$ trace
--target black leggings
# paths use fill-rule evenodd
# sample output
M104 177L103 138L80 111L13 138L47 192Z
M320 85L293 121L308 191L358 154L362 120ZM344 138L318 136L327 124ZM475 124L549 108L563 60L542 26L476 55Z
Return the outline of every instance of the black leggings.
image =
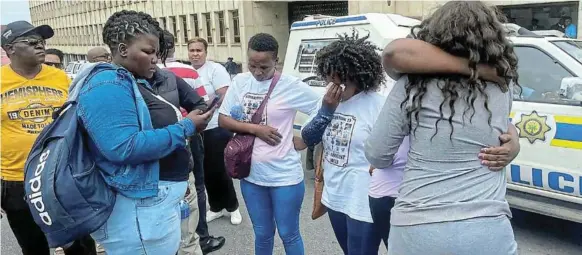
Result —
M204 180L208 196L208 201L210 206L210 210L214 212L218 212L225 209L229 212L237 210L239 206L232 180L228 175L225 168L224 159L224 150L229 140L232 138L233 134L225 129L218 127L203 132L204 150Z
M1 180L1 208L5 211L7 219L21 249L23 255L50 255L50 250L46 238L39 226L35 223L27 203L24 199L24 183L19 181L7 181ZM94 240L88 235L74 242L71 246L64 249L65 255L96 255L96 248Z

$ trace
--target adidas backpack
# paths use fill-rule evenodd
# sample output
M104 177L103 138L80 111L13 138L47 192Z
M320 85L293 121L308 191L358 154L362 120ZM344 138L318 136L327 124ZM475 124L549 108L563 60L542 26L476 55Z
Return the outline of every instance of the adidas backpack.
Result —
M105 223L112 211L115 201L115 194L107 185L92 157L88 152L86 142L87 136L78 119L77 112L77 98L78 92L87 79L88 74L92 74L96 65L92 65L83 71L73 82L72 86L78 85L75 92L70 94L67 103L60 109L53 113L53 122L42 130L35 142L25 164L25 197L35 221L45 234L49 245L52 248L64 246L95 231Z

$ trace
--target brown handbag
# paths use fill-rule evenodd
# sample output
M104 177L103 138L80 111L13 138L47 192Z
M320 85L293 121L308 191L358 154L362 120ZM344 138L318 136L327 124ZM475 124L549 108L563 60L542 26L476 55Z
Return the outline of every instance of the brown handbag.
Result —
M317 219L322 216L327 212L327 208L321 202L324 187L323 170L324 172L323 165L323 145L316 146L315 153L316 162L315 171L315 180L314 187L315 185L314 194L313 207L312 216L311 216L313 220Z

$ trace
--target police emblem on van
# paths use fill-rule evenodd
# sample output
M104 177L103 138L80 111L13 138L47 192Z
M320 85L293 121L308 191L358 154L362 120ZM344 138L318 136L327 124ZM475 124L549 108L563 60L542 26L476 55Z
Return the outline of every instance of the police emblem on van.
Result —
M531 112L533 113L527 114L522 114L521 119L516 125L516 127L519 131L519 138L526 138L532 145L536 140L545 141L546 139L546 133L550 131L551 127L547 123L547 116L541 116L535 111Z

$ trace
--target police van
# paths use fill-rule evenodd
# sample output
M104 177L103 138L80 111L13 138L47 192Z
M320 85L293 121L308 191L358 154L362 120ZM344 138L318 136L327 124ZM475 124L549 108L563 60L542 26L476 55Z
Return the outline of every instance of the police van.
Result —
M519 60L518 71L522 93L516 93L510 118L518 130L521 148L520 154L506 169L508 188L506 198L512 207L532 212L582 223L582 41L532 32L513 24L507 24L505 27ZM325 93L325 82L316 76L314 61L316 52L335 40L338 33L351 33L352 29L356 29L360 35L370 34L370 40L382 48L394 39L404 38L410 33L411 27L420 23L420 21L398 15L376 13L341 17L320 17L292 23L290 37L283 72L294 75L302 79L321 95ZM307 117L300 113L296 117L294 126L297 136ZM388 78L383 94L387 94L395 82Z

